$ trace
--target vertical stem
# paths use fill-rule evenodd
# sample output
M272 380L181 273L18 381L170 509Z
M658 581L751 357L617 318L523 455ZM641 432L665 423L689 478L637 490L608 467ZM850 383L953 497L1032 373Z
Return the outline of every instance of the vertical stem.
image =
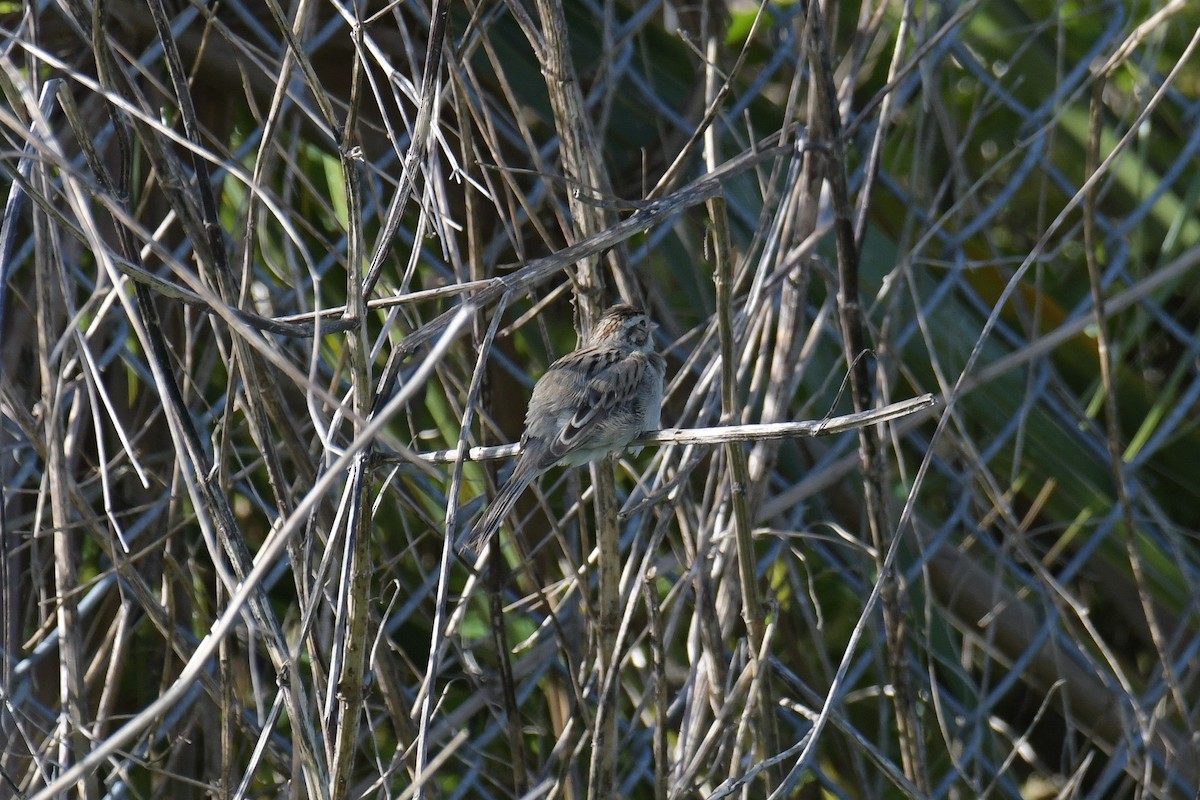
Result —
M346 613L342 640L334 644L341 649L340 670L331 669L331 679L336 682L338 703L334 755L331 764L332 800L344 800L349 794L362 705L370 589L370 507L369 497L370 447L365 445L357 455L349 475L349 512L346 516L347 534L345 547L348 556L343 562L349 569L349 586L344 607L339 603L339 615ZM370 349L366 337L366 300L362 277L363 255L363 237L357 152L353 145L359 94L360 62L356 60L353 72L350 106L339 151L346 196L348 225L347 240L347 296L346 315L360 323L348 332L346 341L349 365L352 377L355 424L354 437L358 437L371 414L373 395L370 372ZM355 29L355 36L362 36L360 27ZM418 773L422 762L418 753Z
M576 242L608 228L611 213L585 198L597 193L606 198L612 194L607 172L602 165L597 139L570 55L570 46L564 10L560 0L536 0L541 25L542 41L535 43L560 141L560 157L567 182L567 200L575 226ZM595 255L581 260L575 274L576 289L581 299L582 330L590 329L603 303L604 277L600 268L601 256ZM613 271L623 296L631 296L619 268Z
M660 605L657 588L657 569L652 565L646 572L643 585L648 617L648 636L652 655L654 724L653 743L655 770L655 800L668 800L669 770L667 731L668 706L663 631Z
M618 670L619 664L616 642L620 621L620 575L621 567L615 503L615 484L611 459L605 459L590 465L596 491L598 562L597 654L596 663L601 691L594 721L592 761L589 768L588 797L592 800L605 800L615 796L616 782ZM605 505L611 505L612 513L604 513Z
M594 193L610 196L612 191L571 58L564 10L560 0L535 0L541 24L541 39L534 42L546 83L559 137L563 172L568 179L568 201L574 223L577 242L609 227L609 213L584 197ZM620 621L620 554L615 483L611 461L606 460L592 465L597 524L598 560L597 672L601 691L594 721L592 758L589 768L588 797L598 799L613 797L616 791L618 666L617 637ZM603 300L604 278L598 255L581 260L575 276L582 330L589 329L599 315ZM622 269L612 270L623 297L635 296L624 280Z
M747 702L759 720L757 741L758 757L763 760L778 751L777 721L770 705L772 694L768 672L760 660L764 636L763 608L758 588L755 550L752 531L752 520L747 493L750 479L745 446L740 442L729 442L724 446L728 464L739 581L742 599L742 615L746 628L750 666L761 693L747 697ZM722 424L736 424L742 414L737 389L737 365L735 333L733 318L733 260L725 198L718 195L707 202L712 234L715 263L714 281L721 366ZM706 77L706 100L711 104L717 101L717 74L714 68L718 55L719 39L710 35L706 41L709 68ZM709 173L715 171L719 163L715 129L710 126L705 132L704 156ZM778 769L764 771L767 795L781 776Z
M819 3L811 2L808 7L809 62L813 73L814 133L828 139L828 149L824 157L834 210L838 265L838 311L844 355L848 366L852 398L856 413L869 409L873 402L873 390L865 340L859 286L859 258L846 173L844 146L831 61ZM894 690L894 706L898 738L905 775L923 792L929 792L918 721L908 673L904 630L905 618L897 576L885 566L885 557L891 543L885 539L890 528L884 501L887 466L883 457L882 440L877 426L859 428L859 458L864 480L865 512L876 559L890 675Z
M777 723L772 707L769 673L760 659L764 637L763 605L759 594L751 515L747 494L750 479L746 453L743 442L727 442L724 447L728 464L739 582L742 596L742 615L746 628L750 665L761 691L758 697L750 696L746 702L754 704L759 723L758 757L763 760L778 751ZM722 424L735 424L740 416L736 377L735 336L732 314L732 259L725 202L722 196L707 201L717 262L714 277L722 376ZM763 773L768 783L767 792L778 783L779 775L775 769Z
M78 574L69 496L70 467L66 452L66 430L70 392L64 392L57 367L61 359L51 359L60 331L64 329L62 288L52 260L58 249L51 240L52 233L44 213L39 209L34 212L37 312L38 362L44 418L46 450L45 478L49 484L56 595L56 615L59 645L59 717L58 721L59 761L62 769L67 768L90 749L86 734L83 673L78 608ZM80 797L98 798L97 785L92 777L79 786ZM38 171L34 178L43 197L51 194L44 173Z

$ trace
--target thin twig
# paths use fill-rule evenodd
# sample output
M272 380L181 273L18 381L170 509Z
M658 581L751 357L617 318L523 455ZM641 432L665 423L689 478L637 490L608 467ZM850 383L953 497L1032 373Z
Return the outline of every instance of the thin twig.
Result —
M865 412L841 415L820 420L721 426L683 429L665 429L644 433L630 443L630 447L661 444L698 445L716 445L732 442L752 442L810 437L840 433L869 425L875 425L899 419L937 405L939 401L935 395L927 394ZM484 461L515 457L520 453L520 443L470 448L460 457L470 461ZM454 463L460 456L459 450L441 450L417 454L421 460L431 463ZM398 458L380 452L376 457L377 464L396 463Z

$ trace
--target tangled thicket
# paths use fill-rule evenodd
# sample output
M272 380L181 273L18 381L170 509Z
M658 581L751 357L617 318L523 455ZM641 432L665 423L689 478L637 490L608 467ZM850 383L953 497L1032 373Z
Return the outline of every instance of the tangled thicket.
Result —
M505 0L299 3L165 0L0 2L0 163L7 186L0 251L1 796L328 797L1193 797L1198 775L1200 326L1200 163L1200 8L1185 2L750 3ZM521 503L499 546L478 562L455 549L498 477L492 462L421 456L517 439L531 382L599 310L619 297L646 305L671 370L663 421L679 429L823 418L936 392L941 405L884 425L804 439L656 445L585 471L553 471Z

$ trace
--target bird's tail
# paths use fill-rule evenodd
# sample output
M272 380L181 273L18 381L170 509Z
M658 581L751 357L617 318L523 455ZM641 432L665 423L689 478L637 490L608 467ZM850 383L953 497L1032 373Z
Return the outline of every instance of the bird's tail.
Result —
M518 499L537 476L537 469L523 469L524 464L519 464L517 469L501 487L476 524L463 549L478 553L490 541L512 509Z

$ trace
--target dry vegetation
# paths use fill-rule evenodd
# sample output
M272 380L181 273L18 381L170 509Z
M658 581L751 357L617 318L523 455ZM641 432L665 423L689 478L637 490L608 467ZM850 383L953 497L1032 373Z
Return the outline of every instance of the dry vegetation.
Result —
M1199 780L1200 348L1200 161L1199 7L1185 2L973 2L753 3L539 0L267 1L34 0L0 4L0 165L7 203L1 224L0 797L588 798L1193 797ZM697 444L670 435L616 463L547 474L500 542L478 561L455 549L502 469L461 453L517 439L531 382L599 310L620 296L650 308L672 373L663 420L677 429L823 419L934 393L941 403L887 422L808 437Z

